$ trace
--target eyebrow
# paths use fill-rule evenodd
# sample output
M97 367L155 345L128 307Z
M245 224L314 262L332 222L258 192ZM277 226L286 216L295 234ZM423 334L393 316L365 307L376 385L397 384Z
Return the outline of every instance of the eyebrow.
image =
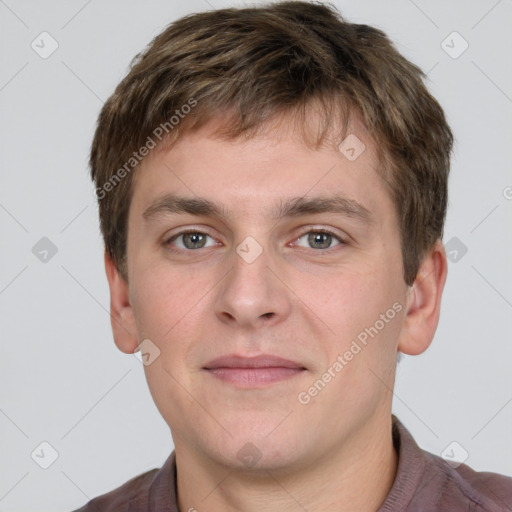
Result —
M340 195L335 196L306 198L302 197L291 198L285 201L281 201L274 213L273 217L278 219L292 217L297 217L309 214L332 213L355 219L371 225L375 220L371 211L361 204L354 200ZM213 201L202 198L190 198L178 196L171 194L166 194L153 202L142 214L144 219L148 221L166 214L187 214L223 218L228 217L228 211L224 206Z

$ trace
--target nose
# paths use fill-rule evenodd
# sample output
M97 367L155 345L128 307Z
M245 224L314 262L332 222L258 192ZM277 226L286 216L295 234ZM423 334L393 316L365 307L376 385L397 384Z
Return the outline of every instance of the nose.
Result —
M219 287L215 305L217 317L224 323L230 324L249 329L253 329L262 326L269 326L283 321L291 312L290 292L282 276L280 276L279 267L272 259L270 255L264 250L255 260L250 262L234 251L232 259L232 267Z

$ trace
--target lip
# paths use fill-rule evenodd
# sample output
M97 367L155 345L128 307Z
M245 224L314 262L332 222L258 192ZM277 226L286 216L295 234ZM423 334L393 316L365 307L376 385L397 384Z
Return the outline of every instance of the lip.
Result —
M304 366L297 362L271 355L261 355L253 357L249 357L237 355L229 355L217 358L206 364L203 369L216 378L227 383L240 387L250 388L251 387L260 387L286 380L298 375L307 369Z
M227 368L253 368L251 369L260 368L258 369L275 367L286 368L305 369L301 364L290 360L271 355L262 355L250 357L233 354L232 355L222 356L215 359L206 364L204 368L206 369Z

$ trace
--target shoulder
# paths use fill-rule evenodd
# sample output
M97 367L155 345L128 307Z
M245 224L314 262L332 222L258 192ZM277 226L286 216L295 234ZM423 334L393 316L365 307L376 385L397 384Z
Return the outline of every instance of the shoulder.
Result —
M421 449L404 426L394 416L393 429L393 438L399 457L397 473L394 484L385 502L379 512L435 512L443 511L458 512L512 512L512 477L488 472L479 472L466 465L447 460Z
M465 464L462 464L456 468L450 468L451 472L447 469L447 475L452 483L468 500L474 504L474 509L479 510L503 512L512 510L512 478L504 475L490 472L479 472L474 470ZM444 464L449 465L444 460Z
M155 468L137 476L129 480L120 486L109 492L95 498L91 500L82 507L73 512L98 512L99 509L103 512L128 512L128 510L138 510L143 511L148 510L149 492L154 479L160 469Z
M423 451L426 460L424 478L432 483L432 485L424 485L419 493L420 497L436 505L435 510L449 510L453 512L461 511L468 512L512 512L512 478L504 475L488 472L479 472L464 464L450 463L438 456L428 452Z

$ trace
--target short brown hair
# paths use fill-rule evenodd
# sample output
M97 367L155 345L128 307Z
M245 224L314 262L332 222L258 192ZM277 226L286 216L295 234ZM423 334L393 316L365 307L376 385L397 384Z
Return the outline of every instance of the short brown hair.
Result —
M405 282L409 285L413 283L422 260L437 239L442 238L447 206L447 185L453 137L442 109L424 85L425 73L399 53L383 32L371 26L346 22L332 5L318 2L285 1L254 8L229 8L188 15L172 23L132 60L130 70L101 109L90 155L91 175L98 191L100 222L106 250L123 276L127 280L126 246L128 213L132 194L133 172L141 156L154 146L168 143L216 118L227 116L218 135L228 139L255 133L264 123L283 115L298 114L305 125L305 109L314 104L324 122L315 139L316 148L322 142L333 119L342 119L346 129L350 115L359 115L376 146L382 177L387 185L398 216Z

